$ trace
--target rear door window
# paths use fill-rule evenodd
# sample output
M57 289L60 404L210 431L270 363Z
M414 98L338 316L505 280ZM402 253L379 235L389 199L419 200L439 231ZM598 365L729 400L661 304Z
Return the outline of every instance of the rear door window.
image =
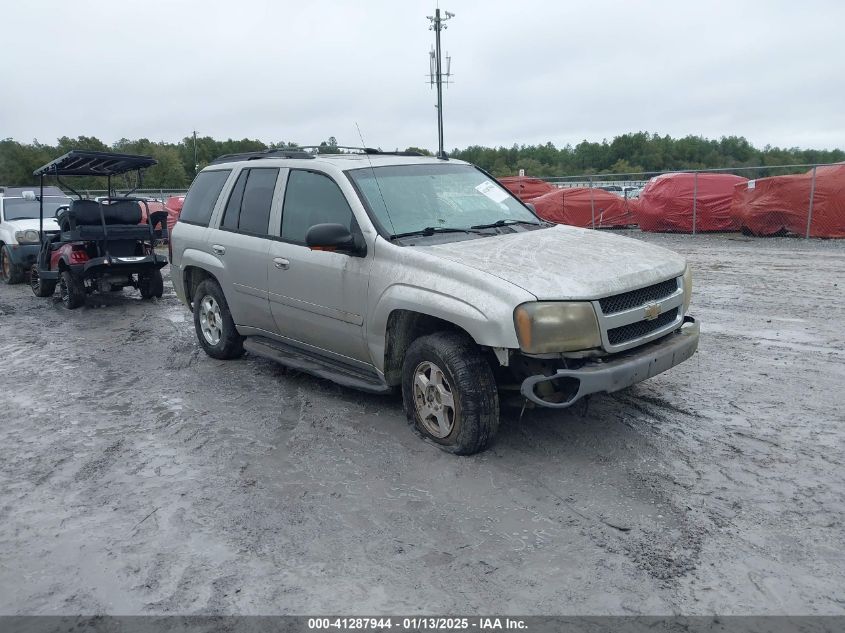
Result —
M279 172L278 168L255 168L242 171L231 193L220 228L234 231L263 236L268 234L268 228L273 196Z
M225 183L231 173L231 170L202 171L196 178L186 196L182 210L178 221L207 227L216 203Z

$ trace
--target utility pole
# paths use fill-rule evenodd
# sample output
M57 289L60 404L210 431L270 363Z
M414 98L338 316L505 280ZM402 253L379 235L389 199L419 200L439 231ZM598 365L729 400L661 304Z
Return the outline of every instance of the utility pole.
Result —
M194 155L195 173L195 177L199 170L197 150L197 133L195 129L193 132Z
M435 50L430 52L430 84L436 85L437 91L438 132L438 152L437 157L443 159L447 158L444 150L442 88L444 77L449 84L451 59L447 54L445 74L443 70L442 65L440 34L442 29L447 29L446 21L456 16L448 11L444 11L445 17L441 17L440 9L436 7L435 16L426 16L431 22L430 30L435 30Z

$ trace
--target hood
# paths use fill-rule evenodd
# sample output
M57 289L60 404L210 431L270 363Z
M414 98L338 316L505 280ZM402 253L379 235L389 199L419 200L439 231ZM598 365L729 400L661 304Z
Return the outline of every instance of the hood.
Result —
M419 250L493 275L522 288L542 300L597 299L650 285L683 274L686 259L671 251L634 239L595 230L558 225L550 228L435 245L413 247Z
M39 218L33 219L19 219L11 220L4 222L15 231L33 230L38 231L39 229ZM59 230L59 226L55 219L51 217L49 218L44 218L43 227L45 231L54 231Z

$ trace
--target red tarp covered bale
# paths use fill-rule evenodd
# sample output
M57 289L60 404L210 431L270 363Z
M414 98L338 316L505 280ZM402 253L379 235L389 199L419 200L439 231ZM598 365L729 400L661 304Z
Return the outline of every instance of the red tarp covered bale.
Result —
M556 223L582 227L593 227L593 220L595 228L624 227L635 223L634 215L629 210L629 202L620 196L597 188L561 188L531 200L541 218Z
M693 232L693 200L695 191L695 231L738 231L740 227L731 216L731 207L734 188L737 184L747 182L746 178L729 174L698 173L697 180L693 173L673 173L661 175L651 179L644 187L635 210L639 226L644 231L667 232Z
M179 196L170 196L165 202L164 206L168 213L167 223L168 227L168 233L169 235L178 220L184 203L185 198L184 194Z
M498 182L507 189L514 195L524 202L530 201L538 197L555 190L557 188L547 182L537 178L515 176L499 178Z
M735 186L731 215L743 231L762 236L787 234L806 235L810 196L812 188L812 169L805 174L771 177L754 180ZM845 164L817 168L810 233L810 237L845 238Z

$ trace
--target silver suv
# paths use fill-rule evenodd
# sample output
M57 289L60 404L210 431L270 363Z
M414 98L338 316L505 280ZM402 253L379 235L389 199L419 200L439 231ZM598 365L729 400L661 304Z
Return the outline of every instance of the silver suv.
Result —
M212 358L235 359L245 350L353 388L384 393L400 386L411 427L444 449L462 455L486 449L497 431L500 399L510 396L518 403L563 409L590 393L616 391L661 372L691 357L698 345L699 327L687 314L692 278L683 258L665 249L609 233L546 223L487 174L467 162L364 150L360 153L316 155L300 150L276 150L220 158L201 172L192 185L172 237L172 279L178 297L192 309L199 343Z

